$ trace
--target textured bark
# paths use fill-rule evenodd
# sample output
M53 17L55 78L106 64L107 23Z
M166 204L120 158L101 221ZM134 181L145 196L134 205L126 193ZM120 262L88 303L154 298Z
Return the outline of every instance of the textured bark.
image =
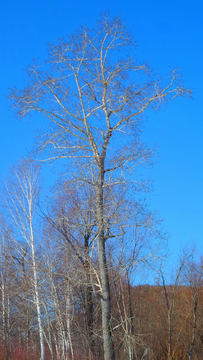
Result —
M102 287L101 301L102 311L102 327L103 331L104 353L104 360L115 360L113 345L111 330L110 326L111 316L110 291L109 285L108 272L106 260L105 240L104 231L104 221L103 206L104 196L103 191L104 175L104 171L103 162L101 162L101 166L99 170L98 182L97 185L97 210L98 232L98 251L100 272Z

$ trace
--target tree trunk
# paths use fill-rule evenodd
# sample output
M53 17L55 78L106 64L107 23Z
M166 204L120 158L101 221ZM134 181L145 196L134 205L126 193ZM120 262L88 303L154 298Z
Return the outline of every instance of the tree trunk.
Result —
M93 300L92 296L93 294L91 282L91 276L90 272L91 272L90 266L89 253L89 241L90 235L87 233L84 238L85 261L84 265L85 269L86 281L87 282L85 294L85 306L84 304L85 310L85 319L86 329L88 344L89 347L87 357L91 353L93 353L94 344L93 339Z
M100 272L102 288L101 304L102 310L102 324L104 348L104 360L113 360L115 359L112 339L112 335L110 327L111 314L110 293L108 274L108 271L106 261L105 243L104 232L103 204L104 197L103 193L104 173L104 165L102 164L100 165L97 186L97 210L98 232L98 251Z
M193 315L193 326L192 337L190 346L190 350L188 354L188 359L191 360L193 359L193 353L195 340L196 330L197 314L197 308L199 296L199 293L198 296L197 295L194 302Z
M128 296L128 303L130 319L130 331L129 348L129 360L133 360L134 358L134 348L132 338L134 334L133 317L132 309L131 298L130 283L129 278L129 274L127 271L127 278Z
M34 290L35 300L36 304L38 321L39 329L40 344L41 352L41 356L40 360L46 360L45 357L44 339L43 332L41 317L41 313L39 295L38 286L37 271L35 255L34 236L32 222L32 202L30 199L29 204L30 224L30 242L32 257L33 274L34 280Z

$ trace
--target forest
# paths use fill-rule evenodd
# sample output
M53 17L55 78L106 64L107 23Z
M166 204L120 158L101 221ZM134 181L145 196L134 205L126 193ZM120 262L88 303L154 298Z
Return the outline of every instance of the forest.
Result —
M33 255L35 256L35 270L37 274L37 292L39 300L41 325L44 339L44 351L46 360L69 359L103 359L102 323L100 299L92 289L92 284L89 278L89 271L72 246L67 245L67 238L53 228L47 227L43 230L42 240L32 255L27 243L16 244L5 228L5 223L2 218L2 236L4 243L1 252L1 343L0 359L33 360L40 358L40 343L36 291L33 275ZM202 359L203 343L203 328L202 263L194 263L192 254L181 259L171 286L165 284L163 273L159 273L159 285L145 285L135 286L131 285L132 274L128 270L120 271L112 262L109 254L109 279L111 286L111 327L113 335L113 342L116 359ZM93 282L95 287L100 285L98 260L96 256L93 261ZM73 239L80 238L78 230ZM80 246L85 243L82 236Z
M15 116L20 119L30 116L32 121L37 117L44 124L38 132L34 149L12 169L4 182L1 199L0 286L0 326L1 340L0 359L9 360L39 360L113 360L117 359L144 360L201 359L203 339L202 316L202 258L196 256L194 250L184 251L168 282L168 275L163 264L167 256L167 244L168 236L157 213L148 206L147 195L151 190L151 183L139 171L153 166L155 149L147 147L143 139L143 127L148 111L157 111L177 97L191 97L191 90L184 86L179 71L173 68L166 78L156 74L147 63L139 63L136 58L136 42L120 18L111 19L108 14L103 14L94 30L82 27L74 34L62 39L56 44L49 44L48 57L43 64L34 61L27 69L27 80L23 89L12 88L8 97ZM50 164L58 170L59 177L50 192L45 191L42 179L42 169ZM153 273L157 280L156 285L145 285L143 280L148 273Z

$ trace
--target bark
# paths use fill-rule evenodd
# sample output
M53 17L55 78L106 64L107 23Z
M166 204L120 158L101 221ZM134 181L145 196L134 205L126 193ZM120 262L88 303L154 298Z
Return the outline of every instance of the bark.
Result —
M86 274L86 279L87 283L85 297L85 314L86 330L90 353L93 353L94 351L93 329L93 292L91 282L91 273L89 257L89 244L90 234L87 233L84 238L84 243L85 257L84 266Z
M39 360L46 360L45 358L44 339L42 325L41 318L41 314L39 296L38 285L37 272L35 254L34 242L33 229L31 224L31 245L32 257L33 267L34 283L35 297L37 312L38 321L39 329L40 341L41 355L41 359Z
M129 340L129 359L132 360L134 359L134 349L133 345L132 338L134 334L133 317L132 309L131 298L131 292L129 278L129 274L127 271L127 277L128 295L128 303L130 319L130 334L131 336Z
M71 315L71 293L70 282L68 281L67 287L66 304L66 309L67 327L67 332L66 349L68 355L68 351L70 348L71 356L71 360L74 360L74 355L72 343L71 334Z
M3 328L3 332L4 350L4 360L8 360L8 337L7 320L7 311L6 307L5 290L5 286L4 279L2 279L2 312Z
M110 325L111 317L110 290L109 285L108 272L106 260L105 240L104 231L104 225L103 206L104 196L103 192L104 174L104 165L102 162L100 167L97 185L97 210L98 232L98 251L100 272L102 287L101 301L102 313L102 325L103 335L104 357L105 360L115 360L113 345L112 336Z
M9 308L10 307L9 300L9 296L7 282L8 284L7 274L8 266L5 255L4 256L3 251L5 251L4 240L4 235L3 238L3 244L2 248L0 245L0 253L1 259L0 257L1 278L1 284L2 312L2 327L3 325L2 332L2 337L4 349L4 360L9 360Z
M11 257L15 260L16 260L21 267L22 268L23 278L25 293L24 304L26 319L25 338L25 345L28 352L29 347L30 329L30 320L29 315L28 296L28 279L26 274L25 265L25 259L27 252L27 250L26 249L23 253L22 257L20 260L18 257L14 256Z
M194 295L194 299L193 314L193 326L192 337L190 346L190 350L188 354L188 359L191 360L193 359L193 355L195 340L196 335L197 319L197 309L199 297L200 288L199 290L198 288L197 292L198 293Z
M49 313L45 302L43 302L44 306L47 316L47 323L48 331L49 339L50 340L46 339L51 353L52 360L55 360L54 356L53 347L51 332L51 322L49 317Z

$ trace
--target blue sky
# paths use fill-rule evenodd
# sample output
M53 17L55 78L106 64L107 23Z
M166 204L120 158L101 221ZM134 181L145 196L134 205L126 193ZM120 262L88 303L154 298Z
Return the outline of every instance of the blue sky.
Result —
M46 57L47 43L56 42L58 38L75 31L82 23L90 28L95 25L100 13L108 10L111 16L116 16L120 15L137 40L137 57L139 61L147 60L151 66L163 76L170 73L170 68L181 68L185 85L193 90L193 100L183 99L176 99L167 105L166 109L157 113L149 112L145 130L143 135L146 142L152 146L157 143L158 153L158 163L150 172L150 176L153 181L155 192L149 198L150 207L160 211L160 215L164 220L165 229L171 234L169 242L169 251L177 255L185 244L189 245L195 242L200 250L202 245L203 235L203 163L202 159L203 153L203 102L202 98L203 88L203 50L202 46L203 40L203 1L151 1L147 0L139 1L126 0L108 1L80 1L72 2L64 0L25 0L15 1L8 0L1 3L0 24L0 46L1 50L0 59L1 78L0 87L0 134L1 138L0 145L1 156L0 169L0 180L7 173L10 166L17 163L18 159L26 154L26 150L30 150L34 142L36 128L42 126L33 119L21 121L15 119L4 95L8 94L8 88L15 87L22 88L26 77L23 70L34 58L43 61ZM52 177L46 173L46 178Z

